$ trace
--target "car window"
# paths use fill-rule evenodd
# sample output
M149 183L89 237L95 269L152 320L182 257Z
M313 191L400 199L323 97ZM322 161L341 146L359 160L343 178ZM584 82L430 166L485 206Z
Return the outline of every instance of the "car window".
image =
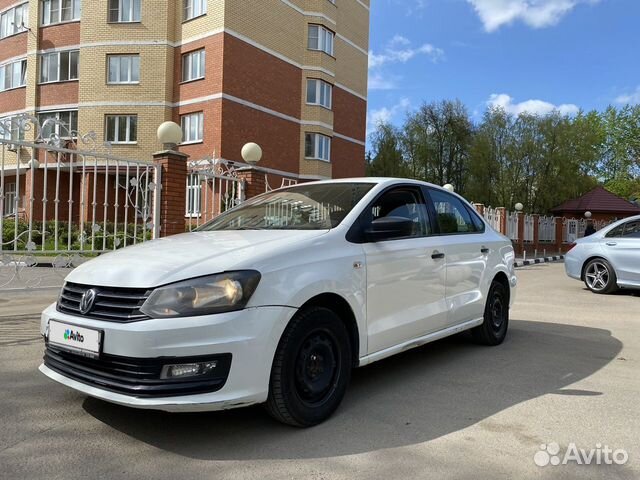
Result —
M473 233L480 231L472 219L471 214L460 199L452 195L442 191L433 189L429 191L437 216L437 221L440 234L450 234Z
M640 220L635 220L624 224L624 230L622 236L626 238L640 238Z
M622 237L624 228L624 224L622 224L609 231L606 235L607 238L617 238Z
M376 219L386 217L402 217L410 219L414 224L414 228L411 236L419 237L431 234L431 232L427 209L419 188L407 187L399 187L386 192L371 205L368 214L368 224Z

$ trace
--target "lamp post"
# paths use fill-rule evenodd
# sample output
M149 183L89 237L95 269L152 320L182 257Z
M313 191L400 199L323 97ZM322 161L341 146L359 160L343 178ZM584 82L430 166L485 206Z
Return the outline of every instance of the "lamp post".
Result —
M163 149L166 150L174 151L179 143L181 143L183 134L180 126L174 122L170 121L165 121L157 128L157 138L163 145Z

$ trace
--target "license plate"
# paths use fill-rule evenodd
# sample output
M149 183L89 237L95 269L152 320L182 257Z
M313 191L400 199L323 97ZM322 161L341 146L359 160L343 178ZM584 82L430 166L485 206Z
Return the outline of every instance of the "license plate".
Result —
M101 331L79 326L67 324L55 321L49 321L49 342L61 348L75 352L86 356L95 357L99 356L101 339Z

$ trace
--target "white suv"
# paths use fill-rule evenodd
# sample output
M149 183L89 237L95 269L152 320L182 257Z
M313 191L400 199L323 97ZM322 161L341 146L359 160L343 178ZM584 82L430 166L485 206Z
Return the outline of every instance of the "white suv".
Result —
M50 378L92 396L122 405L171 411L218 410L265 402L269 412L278 420L296 426L311 426L324 420L338 407L349 382L351 369L469 328L478 343L499 345L505 338L516 283L512 242L489 227L465 199L431 184L410 180L365 178L308 183L274 191L251 199L192 232L132 246L91 260L70 273L57 301L42 313L41 329L46 347L41 371Z

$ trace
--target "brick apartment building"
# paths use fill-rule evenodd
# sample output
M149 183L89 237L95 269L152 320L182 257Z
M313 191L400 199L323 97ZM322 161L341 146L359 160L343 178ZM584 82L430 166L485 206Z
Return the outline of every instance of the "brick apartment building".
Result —
M260 144L264 152L262 166L287 172L300 179L355 176L364 174L369 12L369 0L28 0L0 0L0 120L24 113L36 115L42 120L53 117L64 120L73 131L96 133L98 142L111 142L114 156L151 161L151 153L160 149L155 133L159 123L170 119L182 125L184 136L180 150L195 160L214 154L228 160L241 160L240 150L248 140ZM5 193L11 190L10 170L5 169ZM32 132L14 132L10 134L28 140Z

